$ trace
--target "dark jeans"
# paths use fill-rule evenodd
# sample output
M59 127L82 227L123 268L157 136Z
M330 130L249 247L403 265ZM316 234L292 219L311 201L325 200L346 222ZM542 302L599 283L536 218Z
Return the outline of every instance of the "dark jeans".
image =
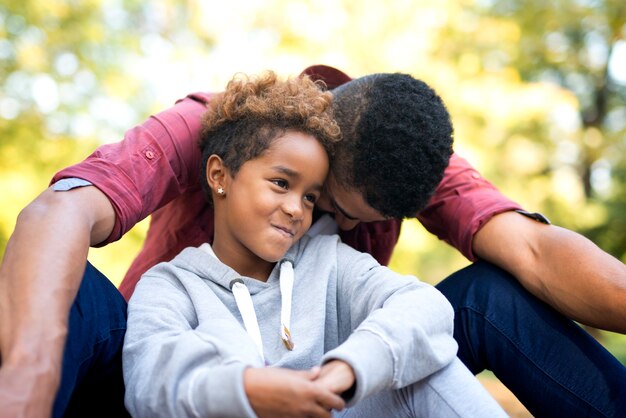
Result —
M472 372L476 374L486 369L491 370L516 396L535 417L594 417L598 416L617 417L626 415L626 368L619 362L592 337L579 326L529 294L516 279L504 271L488 263L478 262L452 275L436 286L453 305L455 310L455 323L454 336L459 344L459 357Z
M77 297L70 311L69 332L64 354L61 384L53 409L53 417L78 417L101 416L116 418L129 416L124 407L124 387L121 358L123 340L126 328L126 301L112 283L98 270L88 263Z
M626 368L581 328L529 294L506 272L487 263L478 262L452 275L436 287L446 295L455 309L455 338L459 345L459 356L472 372L478 373L485 369L491 370L536 417L566 416L571 417L618 416L626 410ZM116 288L99 272L89 264L70 317L70 331L64 359L62 384L55 404L54 416L86 416L91 416L95 410L111 417L127 416L122 403L124 387L121 371L121 351L126 323L126 304Z

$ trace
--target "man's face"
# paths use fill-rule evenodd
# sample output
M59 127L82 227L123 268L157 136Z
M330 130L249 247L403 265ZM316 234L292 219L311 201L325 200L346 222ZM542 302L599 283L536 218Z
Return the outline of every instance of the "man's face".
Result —
M362 194L357 191L348 189L338 184L331 172L327 178L324 189L321 196L316 205L322 210L333 213L336 221L340 229L345 230L351 230L360 222L370 222L388 219L379 212L367 204Z

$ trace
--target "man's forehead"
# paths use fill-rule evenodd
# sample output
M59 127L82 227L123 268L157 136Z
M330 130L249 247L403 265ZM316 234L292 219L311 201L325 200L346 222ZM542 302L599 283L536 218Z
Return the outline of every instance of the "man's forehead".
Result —
M361 193L355 190L349 190L339 185L330 174L327 181L327 191L334 206L339 211L347 218L353 220L358 220L367 222L387 219L367 203Z

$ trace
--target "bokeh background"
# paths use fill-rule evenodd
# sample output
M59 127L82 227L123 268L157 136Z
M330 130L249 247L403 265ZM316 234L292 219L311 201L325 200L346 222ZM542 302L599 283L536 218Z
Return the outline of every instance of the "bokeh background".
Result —
M124 131L193 91L220 91L235 72L256 73L269 68L284 76L293 76L312 63L333 65L354 76L375 72L405 72L429 82L447 102L455 127L455 148L499 188L528 209L546 214L554 223L578 231L621 260L626 262L626 3L622 0L392 0L364 2L360 0L174 0L152 1L126 0L0 0L0 255L3 251L20 210L47 186L54 172L87 156L98 144L120 140ZM407 221L391 265L395 269L435 283L469 262L422 229L416 221ZM120 281L147 230L147 220L139 224L118 243L90 252L90 259L116 283ZM623 336L602 332L595 335L626 363L626 341Z

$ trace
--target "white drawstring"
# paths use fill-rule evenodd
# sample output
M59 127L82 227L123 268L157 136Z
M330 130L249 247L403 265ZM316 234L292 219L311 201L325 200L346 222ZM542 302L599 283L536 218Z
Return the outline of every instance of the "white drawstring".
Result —
M290 325L292 298L292 293L294 282L294 272L292 262L289 260L282 260L280 267L280 280L281 302L281 338L286 348L290 351L294 349L294 345L290 330Z
M230 286L238 308L243 320L245 329L257 347L264 364L265 360L263 349L263 344L261 334L251 296L247 287L242 279L235 279L230 282ZM281 327L280 332L281 338L286 348L291 351L295 346L293 342L290 330L290 325L292 301L292 294L294 282L294 273L292 261L286 259L281 261L280 266L280 277L279 282L281 294ZM210 245L204 244L199 247L217 259L215 254Z
M236 279L230 282L230 286L238 308L243 320L245 328L247 332L254 342L265 365L262 339L256 315L251 297L248 289L241 279Z

